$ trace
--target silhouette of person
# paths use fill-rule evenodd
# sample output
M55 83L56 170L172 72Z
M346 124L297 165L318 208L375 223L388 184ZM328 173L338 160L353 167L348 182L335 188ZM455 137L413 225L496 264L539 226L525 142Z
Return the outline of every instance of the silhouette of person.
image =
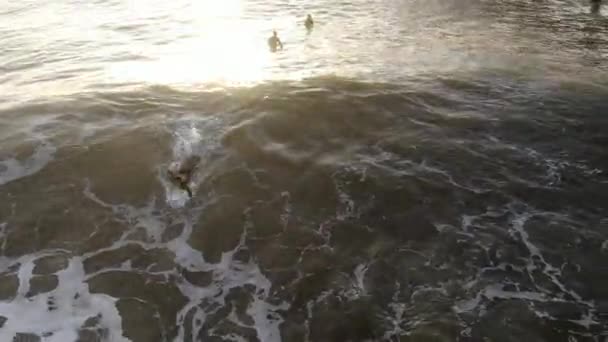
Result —
M601 0L591 0L591 13L595 13L593 14L599 13L601 4Z
M277 34L277 32L273 30L273 35L269 38L268 39L268 45L271 52L276 52L277 50L277 48L283 49L283 45Z
M309 13L305 21L305 26L308 31L312 30L313 26L314 26L314 22L311 15Z

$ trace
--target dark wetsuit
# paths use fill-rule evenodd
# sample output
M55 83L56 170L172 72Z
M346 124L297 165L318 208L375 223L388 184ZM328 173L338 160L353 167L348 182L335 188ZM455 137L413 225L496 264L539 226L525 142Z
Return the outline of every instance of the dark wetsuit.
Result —
M314 22L311 16L308 16L305 22L305 26L309 31L312 30L313 26L314 26Z
M598 13L600 11L601 1L602 0L591 0L591 12L594 13Z
M279 38L275 35L274 35L268 39L268 44L269 48L272 52L276 52L278 47L279 48L282 50L283 46L282 43Z
M179 163L175 163L171 165L167 171L169 176L171 180L177 184L181 189L186 191L191 199L193 195L190 186L190 182L197 167L200 162L201 158L198 156L190 156L183 161Z

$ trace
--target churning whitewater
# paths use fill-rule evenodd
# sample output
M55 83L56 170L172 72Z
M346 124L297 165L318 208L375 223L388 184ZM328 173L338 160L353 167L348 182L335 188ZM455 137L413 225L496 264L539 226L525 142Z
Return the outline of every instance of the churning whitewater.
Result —
M196 1L51 0L0 3L0 341L176 341L605 341L608 335L608 27L606 8L590 15L588 2L562 0L310 1L305 4L261 0ZM187 175L192 198L167 170L188 160L196 160ZM265 41L275 28L285 48L270 54ZM314 29L305 30L304 21L309 12L315 17Z

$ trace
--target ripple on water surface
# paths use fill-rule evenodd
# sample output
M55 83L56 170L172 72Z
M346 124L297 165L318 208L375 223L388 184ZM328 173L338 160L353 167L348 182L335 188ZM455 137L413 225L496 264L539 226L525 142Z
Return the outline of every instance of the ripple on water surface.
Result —
M0 27L7 53L2 68L0 108L0 340L83 341L363 341L480 340L505 341L600 341L608 335L607 309L608 197L606 129L605 26L603 16L587 16L588 7L567 1L457 1L357 2L313 1L306 6L252 1L227 1L224 6L180 1L138 3L125 1L14 3L0 5ZM191 176L192 199L167 178L167 166L195 155L201 159ZM287 48L275 56L265 51L265 36L277 27ZM312 12L318 24L309 36L301 28L301 14ZM223 39L213 39L220 26Z

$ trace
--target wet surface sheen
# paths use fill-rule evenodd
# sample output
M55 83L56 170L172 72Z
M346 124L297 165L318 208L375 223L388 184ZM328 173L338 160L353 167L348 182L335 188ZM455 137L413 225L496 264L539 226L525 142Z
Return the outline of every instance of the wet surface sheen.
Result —
M303 5L284 1L230 0L221 5L204 1L25 1L0 4L0 313L0 340L12 341L589 341L604 342L608 335L608 72L608 23L603 15L589 15L587 5L572 1L313 1ZM202 159L192 177L193 199L167 179L166 167L194 155ZM286 45L284 52L269 54L264 41L275 27ZM309 11L317 24L308 36L302 24Z

